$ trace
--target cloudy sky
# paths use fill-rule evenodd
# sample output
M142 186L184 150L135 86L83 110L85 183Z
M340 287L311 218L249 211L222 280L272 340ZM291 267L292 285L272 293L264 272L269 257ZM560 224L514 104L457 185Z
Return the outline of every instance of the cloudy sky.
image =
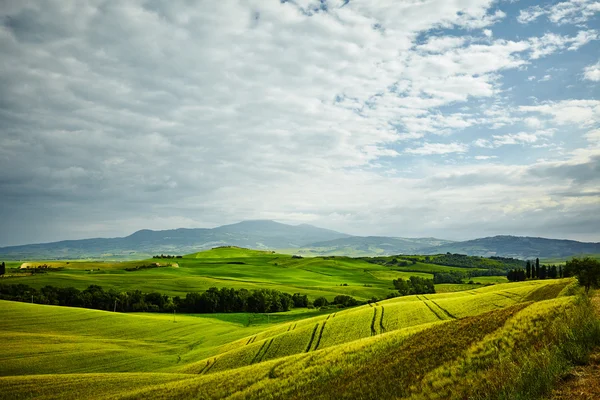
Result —
M200 1L2 0L0 12L0 246L77 238L126 235L143 228L211 227L248 219L271 219L288 223L307 223L359 235L432 236L456 240L501 234L530 235L600 242L600 2L592 0L546 1L504 0L240 0Z

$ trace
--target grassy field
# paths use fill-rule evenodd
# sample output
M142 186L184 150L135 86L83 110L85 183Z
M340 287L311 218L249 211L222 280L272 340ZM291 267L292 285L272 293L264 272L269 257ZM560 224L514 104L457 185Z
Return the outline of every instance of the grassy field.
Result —
M44 273L28 274L26 269L16 273L22 262L11 262L7 264L7 276L1 280L5 283L23 283L36 288L51 285L61 287L72 286L82 290L92 284L123 291L139 289L144 292L158 291L165 294L184 296L188 292L203 291L211 287L224 287L253 289L264 288L276 289L283 292L307 294L311 300L322 295L331 300L337 295L349 295L361 300L367 300L373 297L384 298L394 290L392 280L400 278L407 279L411 276L431 278L434 271L465 270L458 267L449 267L418 262L408 267L390 267L347 257L294 258L290 256L271 252L234 248L217 248L212 250L191 254L179 259L154 259L138 261L116 262L76 261L38 261L25 263L33 267L44 264L57 269ZM157 263L161 267L127 272L126 268ZM468 287L455 287L450 289L462 290Z
M573 297L559 295L571 280L549 280L533 282L500 284L462 292L402 297L325 315L298 311L283 314L276 321L259 318L253 323L245 314L198 316L185 315L174 317L167 315L127 314L0 301L1 322L0 339L5 345L0 360L0 385L3 398L116 398L125 399L148 398L226 398L307 398L465 398L504 391L507 398L518 391L526 377L505 381L509 373L527 371L536 353L530 347L539 342L549 351L570 340L577 344L579 328L594 321L582 320L586 308ZM495 391L484 387L486 381Z
M21 399L70 399L205 398L209 399L318 398L384 399L389 398L519 398L520 393L544 393L555 378L573 362L580 362L590 337L600 338L600 328L585 302L572 295L580 291L572 279L554 279L507 283L504 277L473 277L474 283L436 285L437 294L404 296L346 309L301 309L267 315L245 313L184 315L141 313L118 313L85 309L0 301L0 398ZM179 295L211 287L272 288L291 293L299 292L314 297L348 294L360 299L383 297L393 290L391 280L415 275L427 277L440 266L418 262L409 266L414 272L346 257L296 258L275 253L229 248L220 248L175 259L160 259L131 262L48 262L52 272L23 276L10 273L22 263L8 263L10 277L1 279L6 283L24 283L37 287L46 285L86 287L92 283L123 290L136 289ZM550 373L530 388L523 383L533 367L543 365ZM159 267L129 272L126 268L160 262ZM571 349L563 354L559 349Z

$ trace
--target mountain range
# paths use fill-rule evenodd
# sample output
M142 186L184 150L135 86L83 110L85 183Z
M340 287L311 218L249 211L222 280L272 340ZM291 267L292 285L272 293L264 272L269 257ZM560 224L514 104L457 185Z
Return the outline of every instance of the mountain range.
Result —
M306 224L290 225L267 220L253 220L212 228L160 230L140 230L126 237L71 240L49 243L14 246L0 248L0 259L24 260L29 259L74 259L87 258L110 259L141 259L157 254L185 254L221 246L236 246L257 249L268 249L288 253L304 255L327 255L372 256L379 255L456 253L481 256L496 256L522 258L561 258L582 254L600 254L600 243L588 243L566 240L510 236L497 236L459 242L434 238L413 238L370 236L354 236Z

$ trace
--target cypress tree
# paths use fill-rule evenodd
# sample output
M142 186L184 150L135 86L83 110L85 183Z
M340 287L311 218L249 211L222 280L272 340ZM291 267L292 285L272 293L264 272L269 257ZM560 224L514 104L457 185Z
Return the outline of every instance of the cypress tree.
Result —
M561 279L562 278L564 277L563 270L562 266L559 266L558 269L558 275Z
M5 266L5 262L2 262L0 265L0 275L4 275L6 270Z
M526 278L528 279L532 278L531 269L531 264L529 260L528 260L526 264Z

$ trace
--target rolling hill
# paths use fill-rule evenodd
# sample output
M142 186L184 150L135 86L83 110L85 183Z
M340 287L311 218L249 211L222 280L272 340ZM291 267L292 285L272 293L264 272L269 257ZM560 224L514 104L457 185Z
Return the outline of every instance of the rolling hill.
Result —
M294 226L266 220L256 220L227 225L209 229L179 229L155 231L151 230L141 230L122 238L103 238L61 241L57 242L6 247L0 248L0 259L78 259L82 258L111 259L140 259L156 254L185 254L215 247L228 245L258 249L297 248L316 241L323 241L349 237L349 235L305 224Z
M175 323L170 315L121 313L0 301L0 313L6 317L0 325L0 340L5 344L0 367L0 387L7 398L73 399L100 398L214 399L311 398L386 399L407 398L534 398L548 388L543 386L565 370L568 363L575 361L585 345L582 333L598 327L587 307L566 292L572 280L545 280L497 285L464 292L398 298L317 316L298 314L283 322L249 325L237 314L181 315ZM563 364L545 370L544 377L538 372L554 359Z
M529 258L564 258L576 255L589 254L596 254L600 253L600 243L589 243L570 240L563 240L534 237L504 236L496 236L460 242L451 243L420 249L419 253L426 254L455 253L488 257L492 256L511 257L524 259Z
M354 236L305 224L289 225L267 220L254 220L207 229L140 230L126 237L86 239L6 247L0 248L0 259L8 260L55 259L97 259L128 260L145 258L157 254L185 254L221 246L234 246L262 250L276 250L281 253L311 256L325 256L338 255L354 257L379 256L402 254L426 254L455 253L480 256L496 256L522 258L561 258L584 254L600 254L600 243L588 243L566 240L510 236L497 236L459 242L434 238L413 238L374 236Z

